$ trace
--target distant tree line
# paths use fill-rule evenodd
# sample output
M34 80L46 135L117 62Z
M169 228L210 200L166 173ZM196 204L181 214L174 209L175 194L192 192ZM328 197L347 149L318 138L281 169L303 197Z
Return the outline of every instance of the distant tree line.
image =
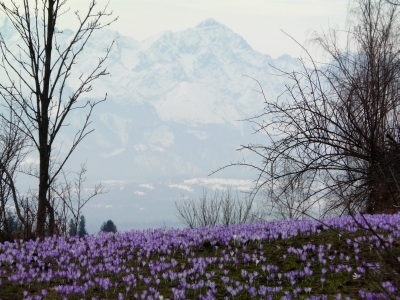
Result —
M0 227L3 235L8 233L8 236L15 236L18 232L24 226L20 222L16 215L8 211L7 223ZM78 224L71 217L68 227L68 231L67 235L72 236L76 236L83 237L88 234L86 227L86 221L84 215L81 215ZM102 224L99 232L110 232L117 233L117 227L112 220L108 220Z

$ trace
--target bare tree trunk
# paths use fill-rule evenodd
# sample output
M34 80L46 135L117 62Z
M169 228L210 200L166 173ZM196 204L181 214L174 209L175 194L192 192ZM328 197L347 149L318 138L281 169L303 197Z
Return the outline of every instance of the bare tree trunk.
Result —
M48 147L41 147L40 158L39 169L40 167L39 187L38 200L38 207L37 216L36 233L38 237L44 237L45 233L46 209L47 205L48 207L47 201L48 183L49 179L48 172L49 168L48 161L44 158L47 156L41 152L44 152L43 148L45 149Z
M50 210L50 203L48 202L47 195L49 187L49 173L50 153L51 149L48 143L49 117L48 119L50 101L49 96L49 90L51 71L52 47L54 31L55 21L57 13L54 10L54 1L49 1L47 9L47 38L45 48L45 61L42 94L39 95L40 99L41 110L38 113L38 122L39 126L38 130L39 138L39 156L40 160L39 165L39 180L38 203L37 228L36 227L38 237L45 237L46 206ZM49 224L49 234L53 236L54 230L54 214L53 217Z
M66 11L60 11L67 1L54 0L48 1L43 1L41 8L38 0L23 0L22 9L14 0L8 5L0 2L0 10L4 12L23 41L19 46L21 53L14 53L0 33L0 49L2 56L0 66L5 72L9 83L0 82L0 95L4 99L5 107L9 108L13 113L21 112L19 129L35 146L39 155L39 172L34 174L39 179L37 199L38 203L36 219L36 236L42 238L47 234L52 235L56 232L55 210L49 198L49 189L61 171L71 154L86 135L94 130L86 131L90 123L90 117L93 109L97 104L106 100L106 96L101 100L77 104L78 98L83 94L92 90L91 84L95 79L108 74L106 70L102 65L109 55L113 41L110 47L105 50L105 56L100 58L97 64L90 73L79 77L80 83L73 93L65 97L63 93L72 68L77 62L77 57L83 50L93 32L109 25L118 19L102 24L99 20L106 16L113 14L106 12L107 6L101 11L94 13L96 2L92 0L86 15L80 15L79 11L74 11L78 21L78 28L76 32L63 48L58 42L56 37L64 33L56 30L56 20ZM67 155L59 162L51 162L51 153L53 144L60 130L66 123L69 112L77 108L88 108L89 110L82 128L75 136L71 147ZM14 125L13 121L3 117L9 124ZM56 163L60 165L54 171L52 167ZM46 223L48 219L48 232L46 232Z

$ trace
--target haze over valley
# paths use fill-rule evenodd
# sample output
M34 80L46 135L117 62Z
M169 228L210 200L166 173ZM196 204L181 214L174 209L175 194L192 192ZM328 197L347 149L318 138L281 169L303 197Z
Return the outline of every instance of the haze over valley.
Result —
M267 135L261 133L255 134L251 124L240 120L259 114L262 110L264 100L261 94L255 91L260 89L255 79L259 81L268 100L274 100L285 88L285 77L273 75L278 73L276 68L290 72L300 66L298 60L287 55L274 59L268 55L257 52L240 36L216 20L209 18L191 28L176 32L166 31L140 42L110 29L103 29L95 33L80 57L67 87L71 90L79 84L79 74L85 74L91 71L98 58L104 55L104 49L116 40L106 64L110 74L93 83L93 91L81 98L83 104L87 99L101 100L107 92L107 101L100 104L93 111L91 128L96 130L86 137L71 157L65 169L77 172L80 164L86 161L88 170L85 187L90 188L101 181L109 192L91 199L83 208L89 234L97 233L103 221L112 219L120 232L135 228L160 227L164 225L171 227L183 227L176 216L174 201L179 201L182 196L194 198L201 197L203 186L211 191L231 186L233 190L246 191L251 189L257 173L238 167L231 167L210 176L211 172L232 162L244 161L258 162L260 158L247 152L235 150L249 143L268 143ZM57 148L64 155L71 144L75 133L81 128L86 116L84 110L77 110L71 114L68 125L59 135ZM6 39L17 43L19 38L5 19L0 29ZM18 184L25 188L35 186L36 182L19 176ZM38 158L32 154L26 158L26 163L36 163ZM70 30L64 30L64 43L74 33Z

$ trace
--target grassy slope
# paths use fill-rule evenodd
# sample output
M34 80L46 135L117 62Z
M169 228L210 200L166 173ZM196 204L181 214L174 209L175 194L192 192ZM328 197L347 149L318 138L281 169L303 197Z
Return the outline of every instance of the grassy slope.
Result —
M118 257L128 260L123 264L127 269L132 268L132 272L137 279L136 287L131 286L129 292L125 293L127 284L122 278L128 274L125 270L116 275L112 272L98 273L91 277L109 278L112 283L118 283L117 287L112 286L106 291L98 285L89 289L85 295L70 295L67 299L91 299L96 296L100 299L118 299L118 294L122 293L125 299L134 299L134 293L138 293L138 299L142 299L139 294L153 286L165 298L173 298L173 288L178 288L179 280L164 279L161 274L169 271L156 272L161 282L157 285L153 279L149 285L139 279L140 274L143 278L152 277L149 266L153 262L160 261L160 257L164 257L166 262L177 261L177 265L171 268L176 272L190 269L193 265L188 258L217 257L217 262L209 264L206 268L204 274L192 280L190 274L185 279L190 284L208 281L206 274L215 273L209 280L215 283L218 291L214 299L249 299L253 298L245 288L234 298L227 290L227 286L236 287L236 281L243 285L253 286L258 289L262 285L269 287L282 286L284 290L293 291L292 282L282 274L297 271L303 271L308 262L313 273L309 276L300 277L296 279L295 287L303 289L298 293L297 299L304 299L310 296L328 295L329 300L339 293L352 299L359 298L358 290L362 289L372 292L379 292L377 284L372 280L370 275L364 274L360 279L353 279L353 274L358 272L356 267L361 265L361 260L371 264L378 261L377 255L370 248L368 243L360 243L358 256L359 260L355 261L355 249L353 244L347 244L346 239L365 235L360 230L353 234L342 231L344 235L340 239L337 232L323 229L315 234L299 234L295 237L283 240L280 235L277 239L255 241L249 240L243 244L232 239L226 246L211 238L213 245L207 240L203 241L199 246L186 251L186 247L178 247L168 256L152 252L147 259L145 253L139 247L123 253ZM17 283L10 283L7 278L14 273L10 273L10 267L17 266L3 262L2 286L0 292L0 299L22 299L23 292L28 291L27 296L40 295L43 288L47 290L46 299L63 299L54 291L54 287L59 285L72 284L73 280L62 278L52 279L48 282L37 283L33 280L30 285L25 281L22 287ZM297 249L309 244L315 245L317 250L320 245L324 245L324 257L327 261L325 264L321 263L316 250L307 250L307 257L302 259L300 254L288 253L287 249L291 247ZM206 295L207 287L185 293L188 299L199 299L199 294ZM395 257L400 256L400 243L395 241L391 250ZM270 273L267 269L267 265L279 267L274 279L270 278ZM239 259L237 264L233 261L220 263L220 258L225 255ZM43 262L52 264L53 271L58 269L55 259L46 258ZM391 276L385 271L379 272L380 280L390 280ZM251 281L247 275L243 276L243 269L249 273L258 272L257 276ZM337 266L341 264L353 268L350 272L345 269L338 271ZM107 259L95 258L92 264L107 263ZM221 281L226 272L232 282L226 284ZM85 282L82 278L86 269L82 267L82 276L76 282L81 285ZM72 258L68 264L79 264L79 259ZM285 294L281 292L273 299L279 299ZM247 254L250 261L245 262L243 257ZM326 275L322 275L322 267L327 269ZM309 294L303 290L311 286ZM38 266L36 262L32 261L31 267ZM325 282L321 284L321 277L325 278ZM283 275L279 281L278 274ZM114 240L111 234L108 238ZM255 299L262 299L258 295ZM252 260L253 254L256 259Z

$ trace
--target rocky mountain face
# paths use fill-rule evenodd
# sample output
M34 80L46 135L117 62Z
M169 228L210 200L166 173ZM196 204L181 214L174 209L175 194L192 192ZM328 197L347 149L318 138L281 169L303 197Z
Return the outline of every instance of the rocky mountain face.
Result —
M94 109L91 127L95 129L79 146L71 158L69 168L76 169L80 162L87 160L88 170L87 178L91 181L103 181L111 192L87 204L86 220L89 231L96 218L103 215L118 222L128 222L133 218L137 220L177 220L171 213L174 209L173 202L161 204L160 199L178 199L183 192L186 196L197 196L201 186L231 182L234 189L236 182L250 181L256 178L256 174L239 168L229 168L210 177L206 176L218 168L243 159L258 162L259 158L248 153L234 151L242 145L253 143L269 143L265 134L254 134L251 123L238 121L262 112L264 99L258 91L259 86L255 79L260 83L268 100L274 100L283 91L286 78L273 75L278 73L275 68L290 71L299 67L298 61L285 54L276 60L253 50L242 37L214 19L207 19L196 26L179 32L167 31L140 42L111 30L104 29L95 33L80 56L70 79L67 83L66 96L78 86L80 74L88 74L114 39L115 43L105 64L110 74L94 82L92 91L84 95L80 101L102 99L107 92L107 100ZM76 132L84 122L85 110L76 110L70 115L69 124L59 136L57 147L65 154ZM6 20L0 28L4 39L17 44L18 38ZM65 29L59 44L65 44L74 32Z

